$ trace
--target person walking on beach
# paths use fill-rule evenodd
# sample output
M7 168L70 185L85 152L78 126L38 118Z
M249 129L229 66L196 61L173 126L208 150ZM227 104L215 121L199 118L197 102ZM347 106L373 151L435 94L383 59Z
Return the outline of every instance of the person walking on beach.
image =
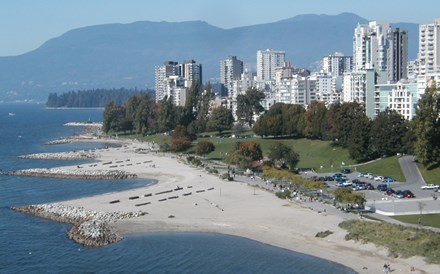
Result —
M390 268L390 264L389 263L385 263L383 267L383 272L388 273L389 273L391 269Z

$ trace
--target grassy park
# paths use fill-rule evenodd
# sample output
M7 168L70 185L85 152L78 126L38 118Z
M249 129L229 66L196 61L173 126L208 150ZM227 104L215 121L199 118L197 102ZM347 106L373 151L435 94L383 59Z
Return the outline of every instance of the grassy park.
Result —
M266 155L272 146L277 142L282 142L288 145L300 155L300 161L298 165L299 168L312 168L319 172L328 173L339 172L343 163L354 171L365 172L392 177L399 181L406 181L399 165L398 156L394 156L363 164L357 164L349 157L348 150L342 147L332 146L329 141L313 140L303 138L299 139L278 139L253 137L249 138L229 138L218 136L212 133L208 133L204 135L214 137L198 138L197 141L211 141L215 146L215 151L206 156L208 159L221 160L231 151L236 142L254 141L259 143L263 151L263 155ZM429 183L439 184L440 172L440 168L428 170L422 166L418 166L426 182ZM128 137L151 142L153 141L159 144L171 142L171 137L162 135L152 135L144 137L137 135L130 135ZM246 136L253 136L253 132L245 132ZM188 152L194 151L192 147Z

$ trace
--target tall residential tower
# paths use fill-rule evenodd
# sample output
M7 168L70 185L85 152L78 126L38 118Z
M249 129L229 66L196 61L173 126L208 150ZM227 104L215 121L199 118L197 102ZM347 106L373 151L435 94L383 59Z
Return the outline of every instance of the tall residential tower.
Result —
M236 56L229 56L228 59L220 61L220 83L224 85L228 93L228 96L231 96L233 88L234 82L234 81L242 79L241 78L241 76L243 72L243 62L239 60L238 60Z
M277 51L268 49L264 51L260 49L257 53L257 81L271 81L275 76L275 68L282 67L285 61L285 51Z

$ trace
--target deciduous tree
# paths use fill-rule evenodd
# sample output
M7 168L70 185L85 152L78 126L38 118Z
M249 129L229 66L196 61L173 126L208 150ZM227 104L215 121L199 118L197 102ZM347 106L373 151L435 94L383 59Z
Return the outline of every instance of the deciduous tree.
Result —
M268 157L271 162L275 165L282 168L287 168L291 170L295 168L299 161L299 155L295 152L294 152L292 148L282 143L276 143L276 144L272 146L269 152Z
M234 121L233 115L231 110L224 107L218 107L213 109L210 115L208 120L207 125L208 130L217 131L218 131L221 135L222 131L231 129Z

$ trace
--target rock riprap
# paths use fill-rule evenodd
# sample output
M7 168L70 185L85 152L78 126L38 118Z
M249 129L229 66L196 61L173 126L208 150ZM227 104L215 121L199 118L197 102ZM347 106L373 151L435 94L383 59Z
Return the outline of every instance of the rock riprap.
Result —
M76 152L69 152L47 153L40 153L24 155L16 156L19 158L28 159L49 160L86 160L95 159L99 157L99 154L93 152L87 151L78 151Z
M79 168L77 169L55 168L35 168L31 169L27 169L7 172L0 173L4 175L27 176L43 177L62 178L87 179L120 179L137 178L136 174L131 173L121 170L88 170Z
M109 223L113 222L119 219L123 219L137 217L147 214L147 213L141 211L133 212L102 212L87 210L81 207L74 207L65 205L58 203L48 204L32 205L21 207L13 208L13 210L60 222L73 224L73 226L67 233L69 238L85 246L94 246L98 247L119 241L123 238L113 231Z

